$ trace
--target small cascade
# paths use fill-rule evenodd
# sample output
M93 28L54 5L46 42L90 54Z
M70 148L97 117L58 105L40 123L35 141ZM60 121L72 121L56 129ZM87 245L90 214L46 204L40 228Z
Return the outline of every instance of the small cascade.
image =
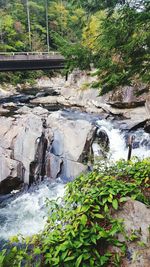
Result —
M26 192L14 195L14 197L10 198L6 201L2 202L0 209L0 240L6 240L10 237L14 235L21 234L26 236L31 235L38 232L43 229L46 221L46 217L47 211L45 203L46 198L52 199L56 199L58 197L63 196L64 192L64 185L60 179L60 183L55 181L59 178L52 182L43 180L38 186L31 185L30 189ZM140 158L150 157L150 135L146 133L141 129L134 132L127 133L126 131L122 131L116 127L110 122L102 119L98 120L96 116L93 120L93 125L96 125L96 137L94 137L92 148L94 156L102 156L108 160L114 162L120 159L124 159L127 160L128 152L128 147L127 142L129 135L134 135L134 140L132 152L132 156L136 156ZM45 159L47 160L46 150L49 145L44 134L37 141L37 148L36 152L35 159L31 164L30 169L30 184L34 181L35 177L44 177L45 173ZM103 150L105 150L105 154L101 155L102 149L102 144L100 141L105 140L103 144ZM57 161L59 158L55 156L55 158L49 158L50 161ZM59 169L62 162L57 162L58 168ZM88 120L92 120L90 116ZM81 118L82 112L80 116ZM75 114L76 116L79 114Z
M57 198L63 196L64 192L64 184L55 182L50 184L49 182L43 182L38 186L33 187L29 191L25 193L15 197L15 195L13 199L9 200L5 203L1 204L0 211L0 240L6 240L10 237L19 234L26 236L28 236L36 233L43 229L47 219L46 214L47 216L47 210L45 202L47 198L52 200Z
M109 153L107 154L107 158L111 161L116 161L120 159L124 159L127 160L128 152L128 137L132 135L134 136L133 146L132 153L131 157L136 157L141 158L150 157L150 136L147 132L146 134L143 129L137 130L138 131L128 133L124 132L117 128L114 128L113 124L105 120L99 120L101 121L97 121L97 123L100 128L100 130L104 130L107 134L109 138L110 146Z

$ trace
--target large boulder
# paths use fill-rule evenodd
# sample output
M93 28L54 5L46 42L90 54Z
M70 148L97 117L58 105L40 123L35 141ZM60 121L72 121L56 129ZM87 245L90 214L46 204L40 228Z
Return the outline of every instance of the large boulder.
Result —
M43 130L42 121L39 117L31 113L21 116L16 119L12 118L7 118L1 117L0 120L1 127L0 132L0 147L1 163L3 166L0 173L0 182L8 177L19 177L25 183L29 183L29 178L30 162L34 161L36 150L36 141L41 135ZM22 172L20 169L20 164L22 167Z
M82 172L86 170L87 167L82 163L80 159L85 147L85 145L88 139L88 136L92 128L92 126L90 122L83 120L69 120L66 118L62 117L60 112L56 112L58 113L50 114L47 120L47 125L53 129L54 135L54 140L52 144L51 152L56 156L61 158L63 162L62 165L62 172L60 172L60 176L62 175L63 177L68 178L73 178L78 175Z
M128 200L123 206L115 215L115 218L123 219L124 226L127 238L129 239L127 240L121 235L118 237L120 241L124 241L126 244L127 248L127 252L125 257L122 262L121 266L126 267L126 266L131 267L149 267L150 259L150 241L149 237L150 217L150 211L147 206L140 202L134 200L128 199ZM134 234L134 239L133 237Z
M127 105L128 109L131 103L131 108L132 108L134 104L135 107L137 102L137 106L139 106L141 101L141 105L143 105L142 102L143 104L146 100L149 90L145 85L140 84L136 86L126 86L118 88L109 93L109 100L113 102L114 103L121 103Z
M5 186L16 179L23 183L30 184L38 179L42 179L45 175L50 178L55 179L59 176L69 179L72 179L88 168L83 162L84 154L89 151L92 138L93 138L93 127L91 123L85 120L72 120L62 116L61 112L55 112L49 115L48 112L40 107L33 108L35 109L23 108L20 109L21 115L19 113L14 118L10 118L1 117L0 120L1 125L0 132L0 154L1 158L0 167L1 167L0 174L0 182L6 180Z

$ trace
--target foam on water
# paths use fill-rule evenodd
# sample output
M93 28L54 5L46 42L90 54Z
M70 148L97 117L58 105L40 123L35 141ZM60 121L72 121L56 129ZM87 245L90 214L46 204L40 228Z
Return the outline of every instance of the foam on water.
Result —
M60 183L54 183L49 186L45 184L41 184L38 189L31 193L28 192L20 196L13 200L8 204L4 207L0 209L0 239L5 239L5 240L14 235L21 234L27 236L34 234L42 230L44 227L46 220L47 211L45 203L46 199L47 198L51 199L55 199L63 196L64 192L64 185Z
M99 120L101 121L97 121L97 123L101 128L101 129L105 130L109 138L110 142L110 146L109 159L112 161L116 161L120 159L127 159L128 152L128 148L126 144L125 137L125 133L118 129L113 127L113 125L109 122L105 120ZM133 134L135 138L134 142L138 141L139 145L139 147L132 149L132 157L136 157L141 158L150 157L150 149L145 145L144 144L144 140L147 140L149 143L150 145L150 135L142 130L141 130L134 132L134 134Z
M64 185L61 183L57 183L47 184L41 183L38 188L33 192L27 192L23 194L8 202L4 208L0 208L0 240L4 239L6 240L10 237L14 235L21 234L25 236L29 236L42 230L45 224L47 212L45 202L46 198L55 199L63 196L64 192ZM113 127L112 123L105 120L100 120L96 122L101 128L101 129L105 130L108 135L110 142L110 147L109 158L112 162L120 159L127 159L128 151L125 139L125 134L118 129ZM137 156L141 158L146 157L150 157L150 150L147 145L143 143L148 142L150 147L150 135L145 133L142 129L134 133L136 141L138 141L139 147L132 150L132 156ZM99 147L95 145L94 149L98 154Z

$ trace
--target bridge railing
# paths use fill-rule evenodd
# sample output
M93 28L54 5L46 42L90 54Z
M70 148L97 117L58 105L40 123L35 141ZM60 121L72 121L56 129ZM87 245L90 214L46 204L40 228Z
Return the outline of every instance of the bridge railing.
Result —
M28 55L26 56L31 55L60 55L60 53L56 51L43 52L39 52L38 51L34 52L0 52L0 55L5 56L9 56L24 55Z

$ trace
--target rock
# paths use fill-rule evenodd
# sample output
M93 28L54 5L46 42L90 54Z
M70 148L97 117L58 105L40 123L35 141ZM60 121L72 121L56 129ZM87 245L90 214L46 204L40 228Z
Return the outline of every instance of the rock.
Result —
M53 151L54 154L73 161L78 161L79 158L84 148L88 134L92 128L92 124L87 121L83 120L69 120L63 117L62 118L59 112L58 113L52 114L48 116L47 122L48 126L52 128L54 132ZM57 121L56 119L57 116Z
M145 132L150 133L150 120L147 120L144 126L144 128Z
M11 177L7 177L7 178L3 180L0 184L0 195L7 194L11 193L12 190L16 190L21 187L22 183L23 183L20 179L16 177L17 178ZM0 199L0 203L2 201L1 197ZM4 196L3 199L5 199Z
M48 152L46 159L46 173L47 177L54 179L56 179L61 172L61 166L63 161L60 157L53 155L55 154L49 153Z
M16 107L16 104L12 102L8 102L10 103L5 103L2 105L4 108L15 107Z
M148 94L148 88L144 85L140 84L136 86L124 86L116 89L109 93L109 101L116 103L118 102L121 103L129 105L133 103L135 107L137 101L138 104L145 102Z
M23 167L21 162L13 159L11 157L11 151L8 149L7 149L0 147L0 159L1 157L0 164L0 183L4 180L8 178L9 176L10 180L12 178L17 178L17 176L20 180L21 182L23 179Z
M55 105L59 104L62 105L67 105L65 106L69 105L67 100L62 96L48 96L44 97L40 97L30 101L30 103L35 104L41 104L46 105L44 104Z
M150 215L150 210L147 206L140 202L129 199L118 212L117 211L114 217L117 218L121 218L125 221L123 221L125 230L128 238L129 237L130 237L132 233L136 233L138 241L125 241L127 246L127 254L122 263L121 266L135 267L139 267L143 266L145 267L149 267L150 257L150 241L149 237ZM141 247L138 242L139 241L145 243L144 247ZM123 236L119 235L119 240L121 241L125 240Z
M61 176L72 180L76 177L80 175L80 174L85 172L87 170L87 166L81 163L66 159L63 159L62 171Z
M26 183L29 183L29 170L30 162L34 161L36 139L41 136L42 130L42 123L41 119L33 114L28 114L19 118L15 121L14 119L10 118L0 118L1 127L0 132L0 142L1 152L3 148L3 154L2 152L3 158L3 166L0 179L6 179L8 176L13 177L18 177ZM24 173L19 177L18 170L18 163L21 163L24 169Z
M43 116L44 115L48 115L48 113L49 113L47 109L41 108L43 107L37 106L39 107L35 107L32 111L34 115Z
M26 106L23 106L17 110L16 113L21 114L27 114L31 112L32 110L32 109Z
M139 235L140 241L144 242L145 244L149 244L149 234L150 214L150 209L144 204L138 201L128 199L121 209L116 212L115 217L124 219L123 220L124 225L128 238L132 233L133 231L137 232L137 234L139 230Z
M5 114L9 113L9 109L4 108L0 106L0 115L7 115Z
M95 135L95 137L94 142L97 137L97 143L102 147L104 151L108 151L109 149L109 147L110 143L109 138L105 130L101 129L102 128L97 127Z
M124 111L125 115L126 115L131 118L130 119L122 120L122 123L125 123L127 126L126 130L127 129L129 130L137 126L138 124L140 127L144 127L139 125L141 124L145 124L145 123L147 119L147 113L145 107L138 107L136 108L127 110L126 108Z
M0 183L3 180L12 181L16 179L27 184L30 184L35 181L46 176L55 180L59 176L69 179L73 179L77 175L86 170L88 168L83 163L84 153L86 153L85 148L89 147L90 141L92 137L92 131L93 127L91 123L85 120L73 120L63 117L60 112L51 113L47 118L48 111L40 107L29 109L24 107L20 109L23 114L19 114L17 118L8 118L0 117L0 122L1 126L0 131L0 154L1 158Z
M113 107L115 108L124 109L129 108L127 109L132 108L140 107L145 105L145 101L144 100L142 101L138 101L126 102L122 101L124 102L114 102L112 103L110 102L106 103Z
M147 122L147 120L145 120L140 122L139 122L132 126L129 130L130 131L135 131L140 128L145 128L145 126Z
M145 103L145 107L147 112L148 118L149 120L150 118L150 96L148 96Z
M47 122L48 126L53 128L54 134L54 140L52 144L52 148L51 150L54 155L60 157L63 161L62 167L62 171L61 175L67 178L72 178L84 171L85 171L87 167L80 162L85 146L86 143L88 139L88 135L92 129L92 125L88 121L82 120L69 120L63 117L62 117L60 112L56 112L55 114L52 114L48 117ZM80 135L79 137L79 133L80 131Z

